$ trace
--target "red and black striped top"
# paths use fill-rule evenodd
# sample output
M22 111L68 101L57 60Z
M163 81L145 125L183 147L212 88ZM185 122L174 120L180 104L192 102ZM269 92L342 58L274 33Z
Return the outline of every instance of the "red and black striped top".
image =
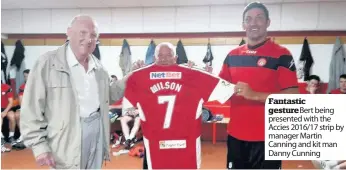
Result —
M279 45L268 39L264 42L254 47L249 46L245 44L230 51L224 62L223 66L219 75L222 78L232 83L243 82L247 83L255 91L269 93L277 93L284 89L294 87L298 87L298 82L296 72L296 68L294 60L288 49ZM248 141L264 141L265 137L265 103L245 99L242 97L234 95L231 99L230 123L228 125L228 133L237 139Z

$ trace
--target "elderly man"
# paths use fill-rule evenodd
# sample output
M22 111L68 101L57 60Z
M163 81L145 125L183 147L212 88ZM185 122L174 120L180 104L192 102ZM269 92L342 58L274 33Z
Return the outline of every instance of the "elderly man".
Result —
M155 53L155 63L133 72L126 83L125 95L123 99L123 114L133 114L134 108L138 109L139 116L141 120L141 125L146 153L144 160L143 168L154 169L195 169L200 167L201 163L201 145L200 141L201 131L201 120L206 116L202 116L202 106L203 102L217 100L222 103L228 100L233 94L234 85L196 68L176 64L177 59L174 46L170 43L161 43L156 46Z
M52 168L63 169L101 169L104 160L110 160L109 150L110 134L110 124L108 116L109 107L109 103L119 99L123 92L124 86L122 81L110 84L109 76L97 58L91 54L96 46L96 42L98 38L98 31L96 23L91 17L78 15L74 18L67 30L68 42L54 51L47 52L40 57L31 71L25 89L22 105L20 123L23 139L26 146L31 148L38 164L43 165L47 165Z

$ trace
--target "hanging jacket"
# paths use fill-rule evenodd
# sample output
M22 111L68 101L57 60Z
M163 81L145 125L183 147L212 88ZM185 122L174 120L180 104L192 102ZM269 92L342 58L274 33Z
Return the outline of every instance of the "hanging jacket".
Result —
M242 39L239 45L240 46L241 46L247 43L245 41L242 37Z
M96 44L96 47L92 54L98 59L101 60L101 56L99 48L99 44ZM98 42L99 42L99 41L98 40Z
M15 96L17 96L17 93L20 85L24 83L25 80L24 79L23 72L26 68L24 60L25 58L25 50L24 46L20 40L17 40L15 44L15 48L12 59L11 58L10 69L10 82L11 86L14 91Z
M203 62L209 65L210 66L212 66L212 60L214 59L213 56L211 49L211 45L212 44L208 43L207 48L207 52L203 60Z
M3 42L1 42L1 82L5 84L9 84L9 77L7 68L8 66L8 60L5 50Z
M345 50L342 43L339 36L338 38L337 36L333 49L332 54L329 71L329 79L327 93L328 93L332 90L340 87L339 80L341 74L346 74L346 55Z
M24 50L25 52L25 49L21 41L19 40L17 40L15 44L15 48L12 59L11 60L10 66L14 66L17 70L19 70L23 61L25 57Z
M310 49L309 44L307 38L305 38L304 41L301 53L299 60L301 63L302 69L301 67L304 77L304 81L308 81L307 80L310 75L310 72L313 64L314 62Z
M122 71L124 77L126 75L131 71L132 66L132 62L131 53L130 47L126 39L124 39L123 42L122 49L121 53L119 57L120 57L119 61L119 65Z
M145 64L146 65L148 65L154 63L155 56L154 56L156 45L154 41L152 39L149 45L146 53Z
M181 40L179 40L177 44L176 51L177 56L178 56L177 60L177 64L181 64L189 62L188 61L188 60L183 44Z

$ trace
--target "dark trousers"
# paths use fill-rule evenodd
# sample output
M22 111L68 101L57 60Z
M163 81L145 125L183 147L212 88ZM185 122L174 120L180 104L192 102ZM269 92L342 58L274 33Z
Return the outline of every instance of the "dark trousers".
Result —
M281 161L267 161L263 158L265 158L265 143L263 142L251 142L239 140L229 135L228 134L227 147L228 147L227 160L226 169L281 169Z
M2 124L2 128L1 132L3 133L5 141L7 141L8 143L9 139L8 141L9 135L9 121L7 117L4 117L3 120ZM20 137L20 131L18 127L19 126L16 126L15 131L14 138L16 139ZM1 111L3 111L6 109L2 108L1 107Z

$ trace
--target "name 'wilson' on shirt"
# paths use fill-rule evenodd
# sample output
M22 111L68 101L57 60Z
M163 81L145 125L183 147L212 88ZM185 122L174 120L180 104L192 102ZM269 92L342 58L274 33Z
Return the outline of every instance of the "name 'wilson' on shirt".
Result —
M152 93L155 93L162 90L173 90L179 92L181 91L182 85L175 82L166 81L164 82L159 82L150 87L150 91L151 89ZM169 80L176 79L181 79L182 77L182 73L180 72L150 72L150 79L154 80L163 79L171 79Z
M150 91L151 89L152 93L155 93L162 90L171 90L175 91L180 92L180 91L182 87L182 85L175 82L165 81L167 82L159 82L150 87Z

